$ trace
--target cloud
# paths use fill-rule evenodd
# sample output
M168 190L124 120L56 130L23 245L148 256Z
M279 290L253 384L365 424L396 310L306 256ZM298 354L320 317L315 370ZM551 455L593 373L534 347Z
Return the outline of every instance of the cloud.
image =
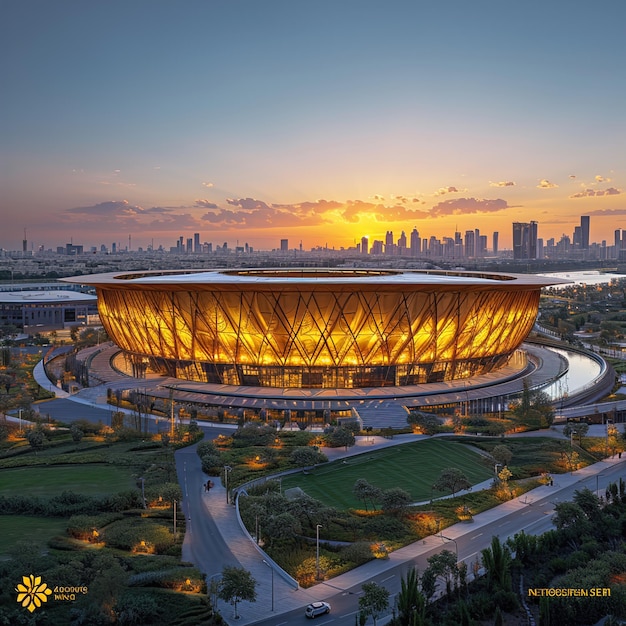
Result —
M242 226L249 228L269 228L319 225L331 221L323 215L343 205L337 203L321 200L317 202L307 202L299 204L269 205L263 201L252 198L232 199L225 200L230 205L238 208L235 210L217 207L217 211L211 211L203 215L201 219L215 225L220 225L225 227Z
M613 187L603 190L585 189L584 191L568 196L571 198L576 198L591 197L613 195L619 195L623 192L621 190Z
M71 208L64 211L67 213L77 214L85 216L98 216L110 218L113 217L125 217L138 215L143 213L145 210L137 206L132 206L125 200L121 201L113 201L103 202L92 206Z
M496 212L511 208L505 199L496 199L492 200L488 199L464 198L459 198L442 202L432 207L431 212L432 216L437 216Z
M610 178L606 178L600 175L596 175L595 177L595 181L598 182L610 182L611 180Z
M569 175L569 178L572 179L576 179L576 175Z
M203 182L202 185L208 188L211 188L215 185L211 182Z
M494 182L490 181L489 185L492 187L506 187L515 186L516 183L512 181L506 181Z
M589 215L592 216L602 217L621 216L626 215L626 208L620 208L618 209L600 209L588 212Z
M216 209L220 207L216 204L208 200L204 199L196 199L194 202L194 206L199 207L201 207L209 209Z
M547 189L558 188L558 185L549 181L545 179L542 179L537 187L538 188L543 189Z
M438 190L435 194L436 196L440 195L444 195L448 193L458 193L458 189L456 187L452 186L447 186L449 187L443 187L438 189Z

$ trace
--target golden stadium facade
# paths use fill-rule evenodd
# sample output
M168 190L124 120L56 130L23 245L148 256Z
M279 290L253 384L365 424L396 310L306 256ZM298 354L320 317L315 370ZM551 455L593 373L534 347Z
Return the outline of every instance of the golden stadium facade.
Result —
M64 279L96 287L100 318L111 339L136 363L160 373L182 379L227 385L312 389L346 389L414 385L463 379L490 372L505 365L529 333L536 319L541 288L556 282L537 276L456 271L410 271L367 269L242 269L111 273Z

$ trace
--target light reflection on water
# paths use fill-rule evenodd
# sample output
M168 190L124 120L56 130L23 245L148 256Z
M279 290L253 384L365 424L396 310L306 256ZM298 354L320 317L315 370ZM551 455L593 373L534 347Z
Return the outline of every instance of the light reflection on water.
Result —
M581 354L551 347L546 348L566 358L569 364L569 371L558 381L543 389L554 401L562 398L565 394L570 395L580 392L594 384L595 379L601 374L602 370L601 365L594 360Z
M610 280L626 278L626 275L620 274L604 273L596 271L574 271L570 272L563 272L538 274L538 276L553 278L564 279L576 284L586 284L593 285L612 282ZM560 289L569 286L566 284L552 286L553 289Z

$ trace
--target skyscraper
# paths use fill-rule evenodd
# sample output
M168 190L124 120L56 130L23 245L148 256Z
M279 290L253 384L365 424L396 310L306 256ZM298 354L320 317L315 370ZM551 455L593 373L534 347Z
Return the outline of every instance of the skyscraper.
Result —
M410 238L410 251L412 257L420 256L421 250L421 239L419 233L415 227L411 233Z
M368 237L364 236L361 239L361 254L368 254L369 250L369 244Z
M581 249L589 249L590 224L590 216L581 216L581 226L580 224L581 232Z
M281 239L280 242L280 248L281 252L287 252L289 249L288 243L288 239Z
M513 222L513 247L514 259L518 260L537 259L537 222L533 221L526 223Z

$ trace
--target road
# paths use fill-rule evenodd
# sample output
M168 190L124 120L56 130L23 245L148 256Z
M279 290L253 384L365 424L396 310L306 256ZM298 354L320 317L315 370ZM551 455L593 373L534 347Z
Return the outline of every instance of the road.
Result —
M201 462L196 452L196 445L178 450L175 456L177 473L183 493L183 509L187 526L182 558L197 565L207 576L208 581L212 576L221 572L224 566L241 566L224 540L212 516L207 514L201 497L188 497L192 494L200 494L204 492L203 483L206 479L201 468Z
M363 582L374 581L390 590L390 606L394 605L395 595L399 592L401 579L411 567L417 567L421 573L427 566L428 557L445 549L456 552L459 559L467 562L470 573L473 564L480 556L480 551L490 546L492 536L496 535L503 541L524 529L527 534L539 535L553 527L552 517L556 503L571 500L575 491L585 488L602 493L608 483L616 480L625 473L624 463L611 465L595 476L580 470L574 476L579 475L576 483L560 487L559 482L564 483L563 475L557 476L553 488L539 488L549 495L535 498L531 494L476 516L474 524L458 524L445 530L442 536L436 535L401 549L391 554L386 567L375 561L359 568L362 572L358 583L342 588L339 578L325 583L329 593L325 599L331 604L332 613L316 619L316 625L353 626L358 608L358 600ZM254 622L260 626L283 626L300 623L307 623L303 609L297 609ZM379 621L385 623L382 616Z

